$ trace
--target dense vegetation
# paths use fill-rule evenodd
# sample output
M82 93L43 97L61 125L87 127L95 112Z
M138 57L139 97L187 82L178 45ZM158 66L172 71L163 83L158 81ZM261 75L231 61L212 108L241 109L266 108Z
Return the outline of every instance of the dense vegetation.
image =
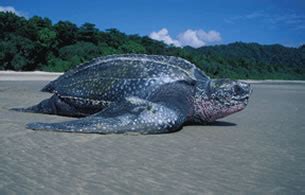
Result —
M226 45L208 46L196 49L190 47L180 48L166 45L161 42L153 40L146 36L142 37L137 35L127 35L115 29L109 29L105 31L101 31L96 28L94 24L86 23L79 27L68 21L60 21L53 25L50 19L36 16L29 19L17 16L12 13L8 13L0 12L0 70L16 70L29 71L33 70L56 71L65 71L74 66L98 56L123 53L137 53L156 54L180 56L189 60L205 71L209 75L213 77L248 78L257 79L305 79L305 45L298 48L289 48L279 45L260 45L256 43L243 43L239 42Z

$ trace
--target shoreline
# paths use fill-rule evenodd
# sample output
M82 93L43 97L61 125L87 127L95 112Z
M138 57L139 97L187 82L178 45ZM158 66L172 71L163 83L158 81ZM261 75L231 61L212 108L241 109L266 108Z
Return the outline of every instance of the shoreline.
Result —
M37 81L41 80L44 81L48 81L56 79L58 77L64 73L37 71L22 72L16 71L0 71L0 81ZM242 81L255 84L269 84L267 83L283 84L287 83L292 84L305 84L305 80L274 80L270 79L262 80L245 80L241 79L240 81Z

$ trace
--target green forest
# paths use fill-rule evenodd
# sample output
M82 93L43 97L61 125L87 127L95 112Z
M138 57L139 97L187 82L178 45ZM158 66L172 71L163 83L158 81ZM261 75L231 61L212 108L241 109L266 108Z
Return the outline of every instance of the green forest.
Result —
M128 35L116 29L109 29L102 31L96 28L95 24L89 23L85 23L79 26L69 21L60 21L54 24L50 19L37 16L27 19L8 12L0 12L0 70L32 71L37 70L59 72L65 71L81 63L83 63L95 57L113 54L132 53L138 53L168 55L177 56L184 58L190 61L206 72L209 76L218 78L223 77L227 78L240 79L305 79L305 44L297 48L283 46L278 44L270 45L263 45L256 43L249 43L237 42L225 45L205 46L197 49L189 47L181 48L167 45L161 42L150 39L148 36Z

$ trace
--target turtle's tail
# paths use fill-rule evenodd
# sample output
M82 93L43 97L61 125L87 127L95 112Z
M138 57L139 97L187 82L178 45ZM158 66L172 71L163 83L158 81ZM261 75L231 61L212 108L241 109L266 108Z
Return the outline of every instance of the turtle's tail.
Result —
M22 112L42 113L47 114L52 114L66 116L81 117L86 116L86 112L85 114L78 111L74 106L67 103L54 94L51 98L43 100L39 104L26 108L13 108L9 110L12 110Z
M27 108L11 108L10 110L21 112L25 112L40 113L50 114L54 113L54 105L53 107L51 103L50 105L50 99L45 99L47 100L44 100L38 104Z
M20 112L34 112L29 108L12 108L10 109L9 110Z

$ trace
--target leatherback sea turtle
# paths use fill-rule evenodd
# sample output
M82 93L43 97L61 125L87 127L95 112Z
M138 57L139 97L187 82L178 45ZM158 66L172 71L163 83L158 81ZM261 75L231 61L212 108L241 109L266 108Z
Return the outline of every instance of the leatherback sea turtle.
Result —
M29 123L26 128L37 130L44 130L64 132L98 133L102 134L117 133L129 133L129 132L146 134L167 133L177 131L186 123L207 123L244 109L247 105L249 96L252 90L249 84L243 82L226 79L211 79L193 64L181 58L170 56L135 54L127 54L123 55L114 55L96 58L89 62L80 65L70 70L44 87L41 91L53 93L53 96L32 107L22 109L14 109L19 111L52 114L77 117L84 117L75 120L57 123Z

